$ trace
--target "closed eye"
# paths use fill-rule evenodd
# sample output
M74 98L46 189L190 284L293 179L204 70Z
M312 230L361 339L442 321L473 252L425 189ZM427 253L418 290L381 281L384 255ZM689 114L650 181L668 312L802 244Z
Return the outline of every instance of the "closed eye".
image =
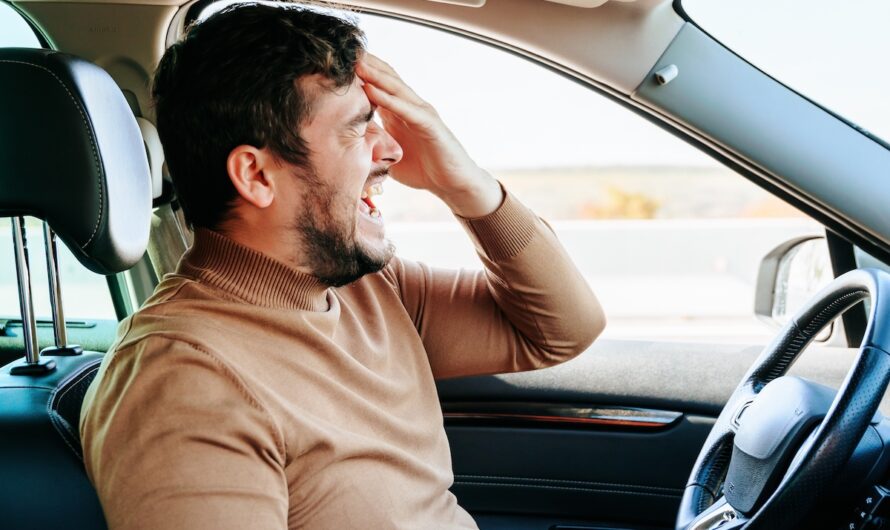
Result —
M360 129L363 131L370 122L375 119L377 106L373 104L368 111L364 111L358 115L349 120L346 125L348 129Z

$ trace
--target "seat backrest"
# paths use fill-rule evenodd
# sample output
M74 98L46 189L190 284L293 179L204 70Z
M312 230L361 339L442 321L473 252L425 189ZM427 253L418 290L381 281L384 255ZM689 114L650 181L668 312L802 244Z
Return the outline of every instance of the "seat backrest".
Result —
M0 48L0 217L29 215L42 218L87 268L106 275L126 270L144 256L150 227L152 188L147 158L139 128L121 90L106 72L85 60L49 50ZM82 399L101 362L102 353L80 352L79 348L60 348L42 356L55 362L45 364L43 373L30 373L37 363L20 359L0 369L0 527L17 529L106 528L100 503L85 471L78 431Z
M18 361L0 369L0 486L0 527L14 529L31 529L72 528L88 530L107 528L98 498L84 470L78 429L81 403L87 387L96 375L103 356L99 353L89 352L75 356L55 357L57 369L46 375L10 375L10 368L23 362Z

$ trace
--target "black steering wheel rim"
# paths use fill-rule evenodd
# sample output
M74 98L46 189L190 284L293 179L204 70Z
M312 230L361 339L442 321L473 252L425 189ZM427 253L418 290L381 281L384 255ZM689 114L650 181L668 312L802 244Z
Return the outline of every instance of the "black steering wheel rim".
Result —
M781 330L775 339L764 350L743 378L718 417L694 465L679 508L676 525L677 530L689 530L696 527L697 518L720 497L720 488L731 458L734 436L731 421L741 405L754 399L767 384L784 375L817 334L838 315L867 298L871 300L867 328L855 363L848 373L828 412L817 429L814 441L797 467L791 471L763 505L739 527L751 530L762 528L793 528L810 509L850 457L875 413L890 380L890 328L876 316L890 314L890 274L876 269L858 269L840 276L814 296Z

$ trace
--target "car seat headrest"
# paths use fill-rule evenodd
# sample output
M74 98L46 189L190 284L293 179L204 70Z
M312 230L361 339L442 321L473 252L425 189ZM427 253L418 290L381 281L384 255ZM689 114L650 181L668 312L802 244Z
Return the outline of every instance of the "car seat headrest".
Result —
M29 215L44 219L81 262L93 272L111 274L128 269L142 257L147 246L153 193L148 161L139 126L121 90L103 69L83 59L50 50L38 49L0 48L0 216Z

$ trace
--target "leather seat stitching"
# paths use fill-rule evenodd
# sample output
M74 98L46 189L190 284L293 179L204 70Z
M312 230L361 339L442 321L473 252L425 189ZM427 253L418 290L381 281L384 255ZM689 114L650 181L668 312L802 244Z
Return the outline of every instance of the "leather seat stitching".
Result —
M47 68L43 66L23 61L19 61L4 59L0 63L20 64L40 69L50 74L62 87L68 95L81 116L85 130L90 141L93 157L98 175L103 173L99 160L98 151L96 144L84 111L78 103L76 99L66 85L57 75ZM98 231L104 211L104 197L101 179L98 183L99 203L99 213L92 233L87 241L80 246L83 248L91 243Z
M454 485L495 487L502 487L555 490L570 491L577 491L591 493L616 493L630 495L661 497L676 499L681 495L679 494L656 493L650 492L637 492L617 489L603 488L591 488L571 487L540 485L532 485L504 483L476 482L455 481Z
M72 387L73 388L85 377L101 364L102 358L97 358L95 361L91 362L72 374L61 382L52 392L50 398L47 402L47 413L63 440L78 458L82 460L82 451L75 447L78 436L74 432L73 428L55 409L56 404L60 402Z
M614 483L587 481L564 479L552 479L525 477L478 475L468 475L461 474L455 475L455 479L462 478L481 480L488 479L488 480L507 481L511 480L515 481L538 482L545 483L568 484L599 486L611 486L653 490L668 492L682 492L682 489L676 488L638 485L627 483Z
M69 375L66 379L59 383L53 391L51 398L51 401L55 401L57 395L61 390L61 395L58 395L59 402L69 390L72 388L84 377L88 376L91 370L101 364L102 358L100 357L81 367L81 369ZM77 381L72 380L77 379Z
M60 436L67 446L74 452L78 459L82 460L82 453L76 449L72 443L66 435L71 436L70 431L70 427L66 426L67 422L61 423L64 420L57 417L59 415L47 404L47 413L52 423L60 435Z

